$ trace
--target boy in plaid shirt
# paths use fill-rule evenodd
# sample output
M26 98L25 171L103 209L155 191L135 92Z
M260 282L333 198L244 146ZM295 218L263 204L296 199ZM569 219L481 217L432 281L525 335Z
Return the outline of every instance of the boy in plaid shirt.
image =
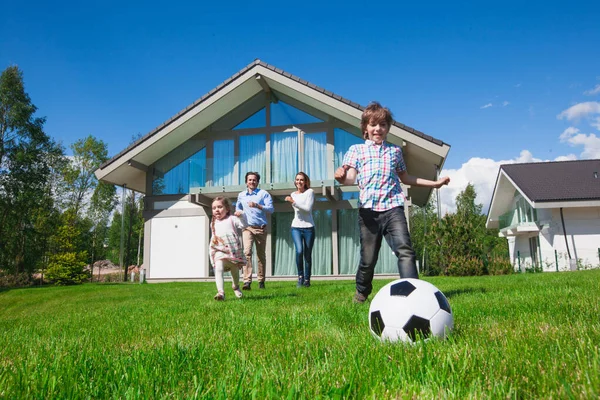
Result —
M404 210L404 195L401 188L401 182L411 186L437 188L449 184L450 178L446 177L433 181L412 176L407 173L402 154L401 148L385 141L393 120L390 110L373 101L364 111L361 118L361 128L365 140L364 144L352 145L344 157L343 165L335 171L335 180L346 185L353 184L357 178L360 191L359 200L359 220L361 251L360 260L356 277L356 291L353 302L364 303L372 291L372 280L382 240L384 238L398 258L398 270L401 278L418 278L416 263Z

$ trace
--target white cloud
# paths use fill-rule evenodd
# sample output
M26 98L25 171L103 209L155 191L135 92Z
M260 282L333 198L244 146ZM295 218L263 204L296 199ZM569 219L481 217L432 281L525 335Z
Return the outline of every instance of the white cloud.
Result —
M593 95L600 94L600 84L598 84L592 89L588 90L583 93L586 95Z
M492 107L492 103L488 103L488 104L481 106L480 109L483 109L487 108Z
M501 104L505 107L508 106L510 103L511 102L505 101Z
M559 119L566 119L570 121L574 120L578 120L582 118L587 117L594 114L600 114L600 102L582 102L574 105L558 114L557 117Z
M567 143L573 147L582 146L583 150L579 156L583 159L587 159L600 158L600 139L594 133L588 134L580 133L579 129L572 127L568 127L559 137L561 141Z

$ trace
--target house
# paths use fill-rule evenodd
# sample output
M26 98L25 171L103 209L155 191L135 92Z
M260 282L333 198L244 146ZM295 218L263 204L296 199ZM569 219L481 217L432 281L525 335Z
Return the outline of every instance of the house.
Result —
M600 160L578 160L573 161L509 164L500 166L487 218L486 227L499 229L499 235L508 239L511 262L515 269L523 271L534 266L545 271L555 271L597 267L600 263Z
M209 229L211 199L220 194L235 201L239 192L245 190L244 177L247 171L258 171L261 176L260 187L270 192L275 202L275 211L270 217L267 242L267 276L291 277L296 275L293 246L289 229L294 212L284 198L295 190L293 183L297 171L304 171L310 176L316 196L314 215L316 226L316 240L313 252L313 278L353 275L358 264L357 186L339 186L334 179L334 170L340 166L343 155L351 144L363 142L360 126L362 106L259 60L256 60L103 164L96 172L98 179L131 189L145 194L144 261L148 281L203 280L212 275L208 257ZM387 140L402 147L409 173L429 179L435 179L447 156L450 145L402 124L394 123ZM383 246L376 272L397 274L396 259L387 246ZM425 205L431 193L431 189L404 187L409 203Z

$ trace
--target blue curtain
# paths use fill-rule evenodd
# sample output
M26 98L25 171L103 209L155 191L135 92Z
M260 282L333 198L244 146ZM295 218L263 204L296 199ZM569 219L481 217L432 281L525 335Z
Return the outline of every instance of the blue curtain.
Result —
M273 214L274 227L273 244L274 255L273 259L274 271L274 275L281 276L297 276L297 269L295 259L295 247L291 235L291 224L294 216L294 212L279 212ZM332 275L332 252L331 235L332 231L331 218L331 210L313 210L313 218L315 222L315 232L316 236L312 254L313 265L312 266L312 275Z
M152 194L156 195L165 194L184 194L189 193L190 188L200 187L205 185L206 181L206 148L204 148L178 164L173 166L172 164L181 157L185 157L185 153L187 149L181 148L172 152L168 155L160 160L155 165L155 169L160 172L154 175L153 180Z
M304 135L304 171L313 181L327 179L327 156L326 147L327 149L326 133L313 133Z
M296 174L298 171L298 132L293 132L275 133L271 135L271 165L272 183L293 182Z
M213 151L214 156L213 161L213 186L225 186L234 184L233 178L235 162L234 155L234 140L220 140L214 142Z
M266 169L266 135L260 134L261 135L240 136L239 140L240 154L239 184L244 184L245 173L252 171L259 173L262 177L261 182L264 182Z

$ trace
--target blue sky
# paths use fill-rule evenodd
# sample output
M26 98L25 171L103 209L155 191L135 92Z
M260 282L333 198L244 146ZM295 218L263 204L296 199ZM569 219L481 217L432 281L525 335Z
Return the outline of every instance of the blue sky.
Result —
M454 198L467 182L473 182L486 209L500 163L591 158L600 158L600 9L599 1L499 3L489 7L474 3L427 2L421 5L348 1L260 2L62 2L3 2L0 18L0 69L16 64L24 73L26 89L41 115L47 117L46 132L68 148L71 143L90 134L107 142L111 156L127 146L134 135L145 134L257 58L363 105L374 99L391 108L397 120L452 145L444 172L452 177L451 187L443 189L442 202L451 211Z

